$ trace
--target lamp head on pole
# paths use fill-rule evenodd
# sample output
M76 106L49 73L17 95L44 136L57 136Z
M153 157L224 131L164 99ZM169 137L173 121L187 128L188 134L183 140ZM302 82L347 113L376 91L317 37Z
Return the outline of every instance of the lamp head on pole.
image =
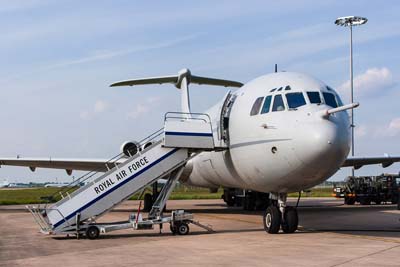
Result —
M339 26L355 26L362 25L366 23L367 23L368 19L364 17L356 16L348 16L344 17L340 17L335 20L335 24Z

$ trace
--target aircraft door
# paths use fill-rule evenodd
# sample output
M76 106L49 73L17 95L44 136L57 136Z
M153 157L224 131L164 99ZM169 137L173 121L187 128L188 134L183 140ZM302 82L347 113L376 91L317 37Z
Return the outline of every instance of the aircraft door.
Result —
M225 147L229 146L229 122L230 114L233 104L236 99L236 95L235 95L230 92L228 92L225 97L222 105L220 111L220 116L218 126L218 140L221 145Z

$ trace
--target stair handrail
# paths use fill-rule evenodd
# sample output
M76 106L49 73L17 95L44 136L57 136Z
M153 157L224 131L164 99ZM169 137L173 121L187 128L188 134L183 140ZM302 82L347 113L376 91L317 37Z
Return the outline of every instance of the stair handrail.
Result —
M164 121L169 120L167 119L172 118L186 120L202 120L207 123L211 123L211 119L208 113L196 113L178 112L166 112L164 116ZM181 115L181 117L172 116L168 116L172 114L178 115ZM197 117L192 117L194 116L199 116ZM206 119L204 119L205 116ZM203 118L201 118L202 116Z
M84 174L67 185L60 190L57 191L51 195L47 197L48 199L49 200L54 199L55 196L59 194L63 194L72 191L73 188L79 184L86 181L94 176L104 169L104 167L99 167ZM164 127L162 127L162 128L154 132L148 136L144 138L138 142L140 146L142 146L147 143L151 141L152 141L163 133ZM106 161L104 164L107 169L109 164L119 164L118 161L123 158L127 159L124 153L120 153ZM44 209L47 209L47 205L52 203L48 202L44 204Z

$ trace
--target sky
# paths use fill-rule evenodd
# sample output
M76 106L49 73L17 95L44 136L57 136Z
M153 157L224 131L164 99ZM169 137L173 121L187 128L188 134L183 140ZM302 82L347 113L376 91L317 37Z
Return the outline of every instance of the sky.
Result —
M139 140L162 127L164 112L180 110L179 91L171 85L109 88L112 82L133 78L176 74L181 68L189 68L193 74L247 82L259 76L272 72L276 62L279 70L303 72L313 75L339 91L345 103L349 103L349 29L336 26L333 21L340 16L356 15L368 17L368 24L354 28L354 84L355 100L362 104L355 111L356 137L356 155L363 156L400 155L400 64L400 40L399 1L213 1L128 1L120 0L106 1L22 0L0 1L0 118L2 122L0 144L0 157L11 157L110 158L118 154L120 145L126 140ZM33 173L27 168L1 166L0 181L19 182L72 181L65 171L38 169ZM192 112L202 112L222 98L229 89L214 87L192 85L191 90ZM400 163L384 169L378 166L360 168L356 175L374 175L384 172L400 172ZM350 173L350 169L342 169L330 180L342 180ZM79 177L82 172L74 172L72 176Z

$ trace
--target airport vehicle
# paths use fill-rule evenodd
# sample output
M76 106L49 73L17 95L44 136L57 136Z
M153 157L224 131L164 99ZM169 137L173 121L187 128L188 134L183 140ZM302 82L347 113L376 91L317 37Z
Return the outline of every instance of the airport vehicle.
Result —
M309 75L291 72L278 72L262 76L244 85L240 82L195 76L185 69L176 75L130 80L115 83L110 86L130 86L171 83L181 90L181 113L166 114L164 128L142 142L125 142L121 148L122 156L106 159L87 160L71 159L0 158L0 165L28 166L33 172L37 167L65 169L69 174L73 170L97 170L104 173L54 205L39 210L31 209L37 215L42 215L51 231L57 231L64 227L90 223L125 199L161 178L197 186L215 189L219 187L230 188L239 188L267 193L269 198L263 217L264 227L268 233L278 233L281 228L286 233L291 233L297 230L298 216L296 207L286 206L287 193L300 191L314 186L327 179L342 167L354 166L356 169L369 164L382 164L383 168L400 161L400 157L390 157L348 158L350 137L349 133L350 125L346 110L356 108L358 103L343 104L335 90ZM202 84L240 88L233 92L229 92L214 106L203 114L191 114L189 95L189 84ZM150 216L162 216L161 212L166 202L161 200L164 196L160 194L154 204ZM170 192L174 186L172 181L169 186L164 186L166 192ZM138 167L132 172L133 161ZM160 139L152 138L161 135Z
M243 207L244 210L265 210L269 203L269 194L267 193L259 192L251 190L240 189L232 188L225 188L223 193L221 197L228 206L236 206Z
M351 176L347 177L345 186L339 187L334 188L334 196L338 198L343 198L345 204L352 205L357 202L363 205L368 205L372 202L376 204L387 203L397 204L399 199L400 179L400 174L382 174L378 176L359 176L355 177Z

